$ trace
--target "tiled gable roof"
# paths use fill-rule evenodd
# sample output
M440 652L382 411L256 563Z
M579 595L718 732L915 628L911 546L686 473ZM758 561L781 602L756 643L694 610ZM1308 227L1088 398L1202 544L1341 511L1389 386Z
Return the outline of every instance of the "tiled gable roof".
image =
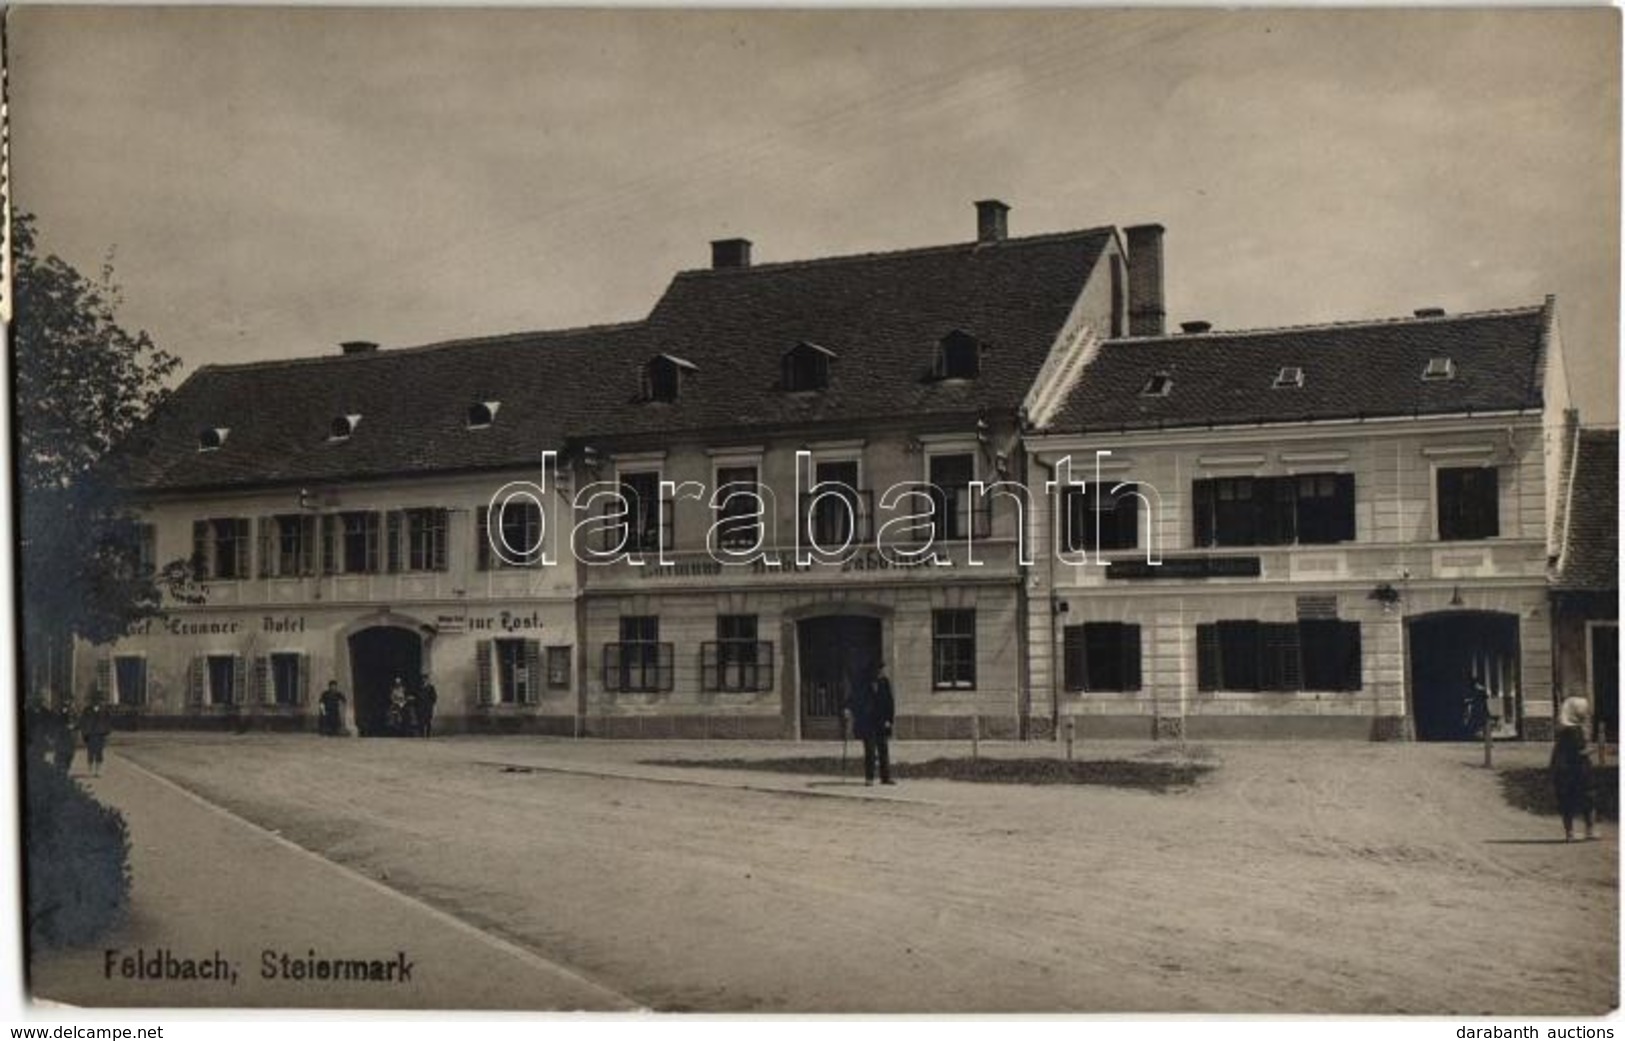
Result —
M1583 429L1579 434L1574 471L1569 496L1563 550L1553 585L1556 589L1570 591L1609 591L1618 589L1618 499L1619 467L1617 430Z
M1545 311L1539 306L1513 310L1237 332L1204 333L1106 342L1085 368L1049 430L1059 432L1287 422L1322 419L1441 414L1538 408L1542 405ZM1448 357L1455 371L1451 379L1422 380L1430 359ZM1164 372L1172 382L1167 395L1141 394L1150 378ZM1302 386L1273 386L1285 367L1302 368Z
M622 434L828 422L981 410L1015 412L1042 365L1114 231L1102 229L1002 241L743 268L680 272L648 318L648 335L656 350L694 362L675 403L637 403L641 374L636 365L606 374L629 407L617 409L598 433ZM786 393L781 384L783 354L806 341L831 353L828 387L815 393ZM985 345L977 379L937 381L930 378L940 339L960 329Z
M1105 229L879 254L678 274L647 320L625 325L525 334L358 354L200 369L182 385L125 452L131 486L151 491L300 483L539 465L543 449L564 447L565 440L800 423L827 423L1018 408L1114 232ZM979 378L941 381L929 379L939 339L960 329L985 345ZM806 341L830 353L828 386L819 391L792 393L782 387L783 354ZM675 402L649 402L645 366L660 357L679 368L680 391ZM467 430L467 408L481 401L501 402L494 422L486 429ZM335 417L360 415L353 437L338 443L327 438ZM210 427L230 430L218 451L199 452L199 432Z
M542 450L561 447L570 427L585 424L608 407L601 381L590 377L603 358L622 358L643 351L642 326L628 325L498 337L401 350L230 366L206 366L195 373L168 399L138 440L126 448L128 484L147 490L226 487L540 465ZM468 430L468 409L477 402L501 403L489 428ZM328 441L332 421L343 414L362 417L351 438L341 442ZM209 427L230 431L218 451L199 452L198 433Z

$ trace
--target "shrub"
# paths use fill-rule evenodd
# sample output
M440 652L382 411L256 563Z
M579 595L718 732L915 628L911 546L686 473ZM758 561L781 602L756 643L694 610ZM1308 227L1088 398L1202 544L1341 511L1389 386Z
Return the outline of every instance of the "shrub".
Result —
M78 784L47 763L30 759L26 773L24 819L28 905L27 925L29 942L35 949L80 944L92 940L117 923L128 906L130 889L129 840L126 825L120 813L96 801Z

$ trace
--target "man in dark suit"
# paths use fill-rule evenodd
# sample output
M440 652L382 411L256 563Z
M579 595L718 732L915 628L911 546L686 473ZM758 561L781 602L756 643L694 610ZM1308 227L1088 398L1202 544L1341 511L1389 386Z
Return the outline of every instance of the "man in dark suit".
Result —
M432 721L438 698L437 692L428 673L423 673L421 683L416 695L416 714L419 736L427 738L431 737Z
M885 663L877 664L875 678L866 686L855 689L846 709L853 723L853 732L864 744L865 785L873 785L878 771L881 783L888 786L895 783L891 777L888 744L893 729L895 714L895 704L891 685L885 673Z

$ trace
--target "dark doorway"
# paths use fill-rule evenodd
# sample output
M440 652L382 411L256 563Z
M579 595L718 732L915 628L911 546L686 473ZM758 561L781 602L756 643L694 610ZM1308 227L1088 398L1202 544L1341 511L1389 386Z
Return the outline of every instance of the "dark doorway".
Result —
M842 615L820 617L800 621L798 628L798 650L800 667L801 737L811 740L838 740L842 735L842 710L851 692L859 683L868 683L881 659L882 629L880 620L872 617Z
M1516 736L1518 723L1519 639L1516 615L1466 611L1427 616L1413 620L1409 626L1410 679L1416 735L1420 741L1463 741L1481 737L1481 731L1467 709L1473 679L1481 680L1488 695L1488 712L1498 719L1493 732L1497 736Z
M353 708L357 729L362 736L382 736L389 733L387 722L390 689L394 678L399 677L409 691L414 690L422 672L422 641L412 630L387 626L375 626L356 633L349 638L352 672Z
M1592 687L1594 740L1617 741L1618 689L1619 682L1618 627L1614 624L1598 624L1591 629L1590 672Z

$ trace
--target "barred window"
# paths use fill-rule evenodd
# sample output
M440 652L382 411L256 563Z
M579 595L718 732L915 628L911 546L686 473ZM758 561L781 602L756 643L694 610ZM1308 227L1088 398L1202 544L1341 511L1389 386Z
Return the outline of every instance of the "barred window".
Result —
M701 654L702 688L707 691L731 692L768 690L772 687L773 643L757 640L757 615L719 615L717 619L717 641L702 643Z

